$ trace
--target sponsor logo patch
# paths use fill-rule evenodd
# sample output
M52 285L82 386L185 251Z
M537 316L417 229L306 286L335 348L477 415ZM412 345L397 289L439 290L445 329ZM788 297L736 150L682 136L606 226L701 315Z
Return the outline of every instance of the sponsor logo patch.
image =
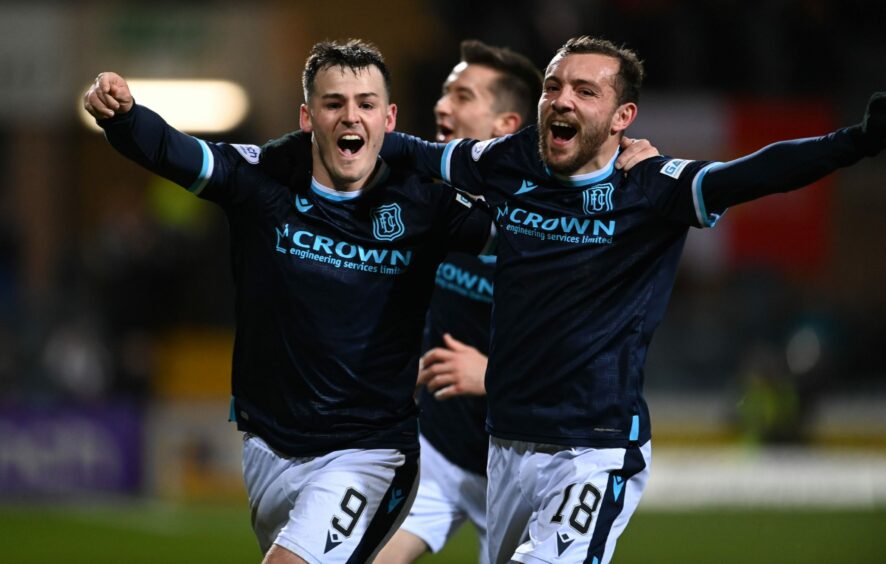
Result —
M499 142L508 137L509 136L504 136L479 142L474 145L471 150L471 155L474 161L479 161L483 153L494 144Z
M671 159L660 169L660 173L678 180L680 175L687 165L693 161L681 159Z
M327 536L324 554L337 547L343 542L343 538L337 533L327 531Z
M301 196L297 195L295 197L295 203L297 210L301 213L305 213L309 211L313 206L307 199Z
M558 556L562 556L563 552L573 543L575 539L570 537L567 533L558 533L557 538L558 552Z
M231 146L236 149L239 154L248 162L251 164L258 164L260 156L260 147L255 145L233 144Z
M623 477L619 476L614 476L613 487L613 495L614 501L617 501L620 496L625 482Z
M390 500L388 502L387 512L392 513L400 504L406 498L402 490L397 488L392 491Z
M520 187L516 193L515 191L515 195L523 194L529 192L533 190L537 187L537 184L523 179Z

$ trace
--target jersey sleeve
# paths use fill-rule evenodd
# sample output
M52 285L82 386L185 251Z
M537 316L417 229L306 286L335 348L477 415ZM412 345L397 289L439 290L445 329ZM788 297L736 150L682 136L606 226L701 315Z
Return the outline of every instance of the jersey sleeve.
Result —
M696 161L658 157L640 163L629 174L629 178L636 178L654 206L669 219L688 222L699 227L712 227L729 207L757 199L770 194L792 191L810 184L838 169L853 164L862 158L864 154L849 129L842 129L824 136L783 141L771 144L752 154L727 162Z
M298 186L310 181L312 159L311 155L312 145L311 134L303 131L299 130L285 134L279 138L270 140L261 147L261 151L259 165L263 172L270 176L280 183L292 186Z
M437 187L445 192L441 204L443 208L442 213L437 216L441 218L442 235L445 239L447 251L462 252L475 255L481 253L490 244L493 234L491 216L479 205L473 204L463 195L450 188L441 185Z
M820 137L790 140L773 143L752 154L727 162L713 165L698 182L699 192L709 210L717 211L770 194L791 191L808 185L841 168L852 165L865 156L848 127Z
M482 195L485 190L485 176L495 160L495 156L490 156L489 149L507 139L509 135L485 141L479 141L471 139L456 139L444 144L429 142L413 136L395 132L386 135L380 155L387 163L399 168L409 168L421 175L436 178L471 194Z
M630 170L628 174L629 180L637 183L654 210L668 220L698 227L712 227L717 221L724 210L715 210L709 209L699 189L700 182L711 167L717 164L709 161L697 161L659 156L642 161Z
M143 106L136 105L126 114L98 121L111 145L120 153L147 169L178 184L199 197L216 202L224 206L236 203L248 196L241 183L236 181L238 169L244 165L255 165L259 162L260 149L253 145L235 145L208 142L181 132L172 127L156 113Z

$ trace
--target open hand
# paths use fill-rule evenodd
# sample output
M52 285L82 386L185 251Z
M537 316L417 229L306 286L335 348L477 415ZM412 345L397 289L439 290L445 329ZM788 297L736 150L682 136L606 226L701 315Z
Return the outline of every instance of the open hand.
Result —
M487 357L474 348L459 341L447 333L443 337L445 346L431 349L420 359L418 385L426 385L436 399L441 400L460 395L485 395L485 385L484 381L487 362Z

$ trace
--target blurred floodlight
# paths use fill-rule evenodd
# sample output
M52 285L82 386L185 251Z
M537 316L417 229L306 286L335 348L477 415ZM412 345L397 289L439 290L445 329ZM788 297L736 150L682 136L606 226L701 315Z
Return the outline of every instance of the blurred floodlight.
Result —
M160 115L170 124L178 130L190 133L219 133L231 130L240 124L247 115L249 108L249 100L246 91L236 83L222 80L154 79L127 79L131 91L138 104L148 107ZM81 119L87 126L96 131L100 131L93 118L82 107L82 102L80 108Z

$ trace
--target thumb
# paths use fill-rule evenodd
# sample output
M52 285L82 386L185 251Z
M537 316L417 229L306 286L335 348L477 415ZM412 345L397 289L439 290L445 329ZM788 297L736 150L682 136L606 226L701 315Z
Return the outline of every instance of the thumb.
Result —
M449 333L445 333L443 336L444 343L448 349L455 351L464 350L470 347L466 344L456 339Z

